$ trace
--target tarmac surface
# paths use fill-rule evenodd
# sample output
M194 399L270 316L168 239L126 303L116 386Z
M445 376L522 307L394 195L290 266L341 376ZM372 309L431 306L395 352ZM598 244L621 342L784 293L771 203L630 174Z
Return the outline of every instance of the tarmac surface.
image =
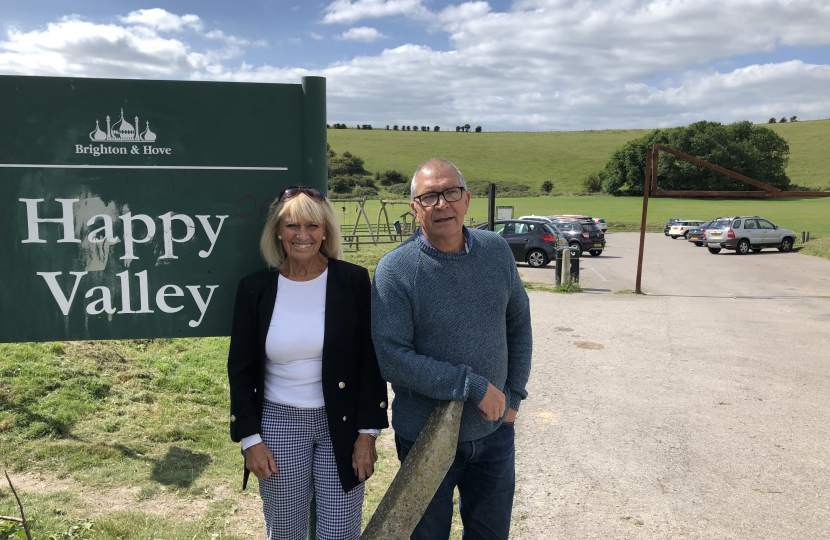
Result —
M740 256L726 250L715 256L687 242L653 234L647 235L643 279L644 295L612 293L634 289L639 235L619 232L608 236L609 248L599 258L582 258L581 282L586 294L530 293L534 333L534 361L526 399L517 418L517 485L511 537L517 539L830 539L830 261L774 250ZM519 265L525 281L553 283L553 267L534 269Z

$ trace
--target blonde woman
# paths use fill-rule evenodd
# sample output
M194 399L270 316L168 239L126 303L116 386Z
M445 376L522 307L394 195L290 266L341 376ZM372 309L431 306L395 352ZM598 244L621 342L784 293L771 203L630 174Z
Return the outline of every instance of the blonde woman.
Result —
M311 497L316 495L317 539L358 539L361 531L361 512L365 480L373 474L376 459L375 440L382 428L388 427L386 385L381 377L371 336L370 281L367 269L342 261L339 226L333 207L318 189L307 187L291 187L284 190L270 208L259 246L268 268L241 279L236 297L228 363L231 405L230 429L232 441L241 442L245 458L243 490L251 471L257 476L269 540L306 539Z

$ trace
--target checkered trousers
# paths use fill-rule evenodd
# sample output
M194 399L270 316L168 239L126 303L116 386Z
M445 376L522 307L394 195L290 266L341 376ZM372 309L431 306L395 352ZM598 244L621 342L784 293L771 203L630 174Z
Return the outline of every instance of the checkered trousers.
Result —
M305 540L307 536L311 496L315 493L317 522L316 540L355 540L360 538L364 484L359 485L347 493L342 489L337 470L324 407L310 409L298 408L265 400L261 437L273 454L279 473L259 482L268 540Z

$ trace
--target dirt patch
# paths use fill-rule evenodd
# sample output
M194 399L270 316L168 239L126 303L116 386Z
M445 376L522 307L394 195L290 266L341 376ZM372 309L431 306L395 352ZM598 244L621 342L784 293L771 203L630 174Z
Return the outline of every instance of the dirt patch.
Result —
M148 497L144 497L139 487L124 487L110 488L90 487L70 479L59 479L40 474L17 473L10 475L18 493L47 494L67 491L77 497L89 508L86 517L94 519L119 511L130 511L143 512L161 516L172 521L195 521L203 518L211 503L225 499L233 499L232 510L224 517L228 522L229 529L237 534L247 534L252 538L264 538L265 530L261 506L257 493L255 480L243 496L233 492L226 486L216 486L211 496L203 499L191 499L160 491Z
M561 332L572 332L573 330L573 328L563 327L555 327L555 330Z
M600 350L604 349L604 345L599 343L588 341L579 341L573 343L579 348L591 350Z

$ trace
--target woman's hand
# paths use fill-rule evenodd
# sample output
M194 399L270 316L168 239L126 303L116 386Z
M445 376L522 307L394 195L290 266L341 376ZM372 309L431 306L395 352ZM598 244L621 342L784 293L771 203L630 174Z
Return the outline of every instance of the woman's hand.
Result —
M279 472L277 468L271 451L264 443L260 442L250 447L245 450L246 465L249 470L254 473L257 478L262 479L267 479L273 474L278 474Z
M378 458L375 446L376 439L372 435L365 433L359 433L354 446L354 450L352 458L352 465L356 475L361 483L371 477L374 472L374 464Z

